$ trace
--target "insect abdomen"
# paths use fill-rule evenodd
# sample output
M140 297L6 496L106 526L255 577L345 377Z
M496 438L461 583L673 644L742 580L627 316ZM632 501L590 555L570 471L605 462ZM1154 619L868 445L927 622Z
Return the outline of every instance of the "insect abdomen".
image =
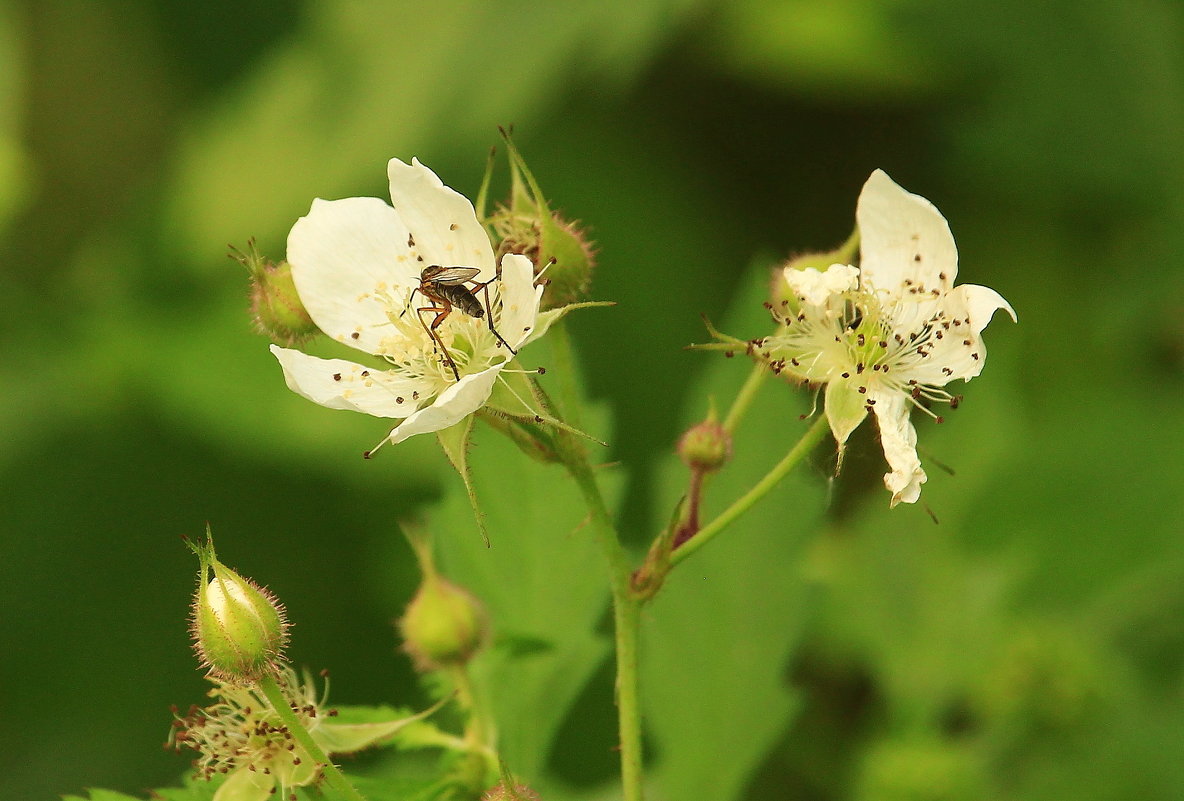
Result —
M476 318L484 317L485 309L473 294L466 288L460 285L438 284L432 290L467 315Z

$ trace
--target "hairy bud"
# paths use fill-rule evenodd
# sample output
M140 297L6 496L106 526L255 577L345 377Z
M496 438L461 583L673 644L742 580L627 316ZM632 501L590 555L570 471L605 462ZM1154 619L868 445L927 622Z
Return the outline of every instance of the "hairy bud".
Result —
M191 630L195 649L203 666L214 676L229 681L254 681L274 669L287 642L287 624L284 607L269 591L225 566L216 557L208 531L205 545L188 544L201 561L198 587L191 606Z
M301 301L292 277L290 264L285 261L275 264L262 257L251 239L246 252L234 250L231 255L249 270L251 284L250 295L252 316L257 329L278 344L289 347L307 339L320 332Z

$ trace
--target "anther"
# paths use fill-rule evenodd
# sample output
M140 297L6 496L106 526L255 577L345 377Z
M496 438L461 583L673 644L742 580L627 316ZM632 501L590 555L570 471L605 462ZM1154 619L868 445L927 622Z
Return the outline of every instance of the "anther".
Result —
M334 381L341 381L342 377L341 373L336 373L332 376Z

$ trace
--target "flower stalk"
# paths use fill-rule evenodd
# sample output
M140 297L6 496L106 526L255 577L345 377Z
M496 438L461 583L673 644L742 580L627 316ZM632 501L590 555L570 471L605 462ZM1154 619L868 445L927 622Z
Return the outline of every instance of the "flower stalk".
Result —
M290 734L315 762L319 764L328 783L351 801L367 801L353 786L316 742L289 704L273 674L269 674L259 679L258 686Z

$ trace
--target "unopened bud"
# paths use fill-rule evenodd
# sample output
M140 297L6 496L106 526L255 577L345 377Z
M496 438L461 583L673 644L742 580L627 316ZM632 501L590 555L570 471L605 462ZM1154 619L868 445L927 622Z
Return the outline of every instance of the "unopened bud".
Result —
M686 431L678 442L677 452L681 460L691 469L708 473L718 470L730 459L732 446L730 433L717 422L713 414L707 419L697 424Z
M279 345L292 346L320 332L302 303L291 274L291 265L285 261L275 264L262 257L258 252L252 239L246 252L236 251L230 254L249 270L251 283L251 313L257 329Z
M229 681L253 681L273 670L287 642L287 624L284 607L269 591L225 566L217 560L208 530L205 545L189 544L201 561L199 585L191 607L191 633L194 639L194 646L201 662L214 676Z
M551 210L541 189L509 136L505 134L511 168L511 192L509 202L495 211L487 221L500 241L497 249L499 257L511 253L526 255L535 264L535 275L547 284L541 304L543 310L564 306L584 299L595 267L595 249L579 222L567 220Z
M508 786L504 783L500 783L487 791L481 796L481 801L541 801L539 794L527 785L519 784Z
M432 572L427 573L420 587L399 622L400 631L404 639L404 648L412 658L417 668L422 671L432 670L451 665L464 664L481 648L487 637L487 616L480 602L467 591Z

